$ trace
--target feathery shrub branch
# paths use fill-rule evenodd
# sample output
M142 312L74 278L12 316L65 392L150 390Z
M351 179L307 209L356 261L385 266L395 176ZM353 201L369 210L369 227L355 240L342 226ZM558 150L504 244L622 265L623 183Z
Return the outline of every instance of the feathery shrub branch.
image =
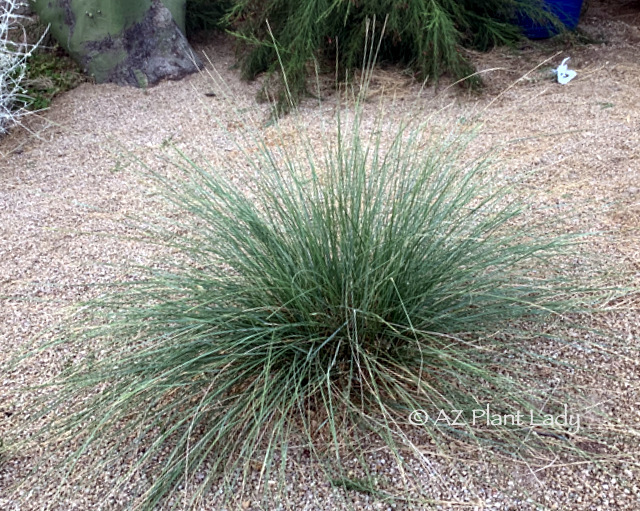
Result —
M0 5L0 136L4 135L10 127L18 122L19 118L26 113L25 106L29 103L26 94L26 89L22 85L26 75L26 62L38 46L42 38L35 44L29 44L25 33L20 22L25 17L19 14L19 9L28 3L14 0L1 0Z

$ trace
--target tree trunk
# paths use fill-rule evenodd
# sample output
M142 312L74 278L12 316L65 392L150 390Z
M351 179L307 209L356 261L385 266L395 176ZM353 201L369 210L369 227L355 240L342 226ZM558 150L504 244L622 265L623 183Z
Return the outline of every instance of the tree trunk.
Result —
M34 9L44 23L49 23L51 32L56 39L84 69L91 76L99 83L109 82L144 87L155 84L164 79L179 79L198 70L202 63L194 53L184 35L185 0L33 0Z

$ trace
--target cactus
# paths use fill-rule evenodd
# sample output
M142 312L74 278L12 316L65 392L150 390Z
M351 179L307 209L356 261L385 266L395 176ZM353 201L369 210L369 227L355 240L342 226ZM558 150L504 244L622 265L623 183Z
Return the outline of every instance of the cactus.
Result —
M184 36L185 0L33 0L32 5L43 22L50 24L50 31L56 39L83 68L92 77L99 83L109 82L138 86L142 83L153 85L163 79L178 79L197 70L201 64Z

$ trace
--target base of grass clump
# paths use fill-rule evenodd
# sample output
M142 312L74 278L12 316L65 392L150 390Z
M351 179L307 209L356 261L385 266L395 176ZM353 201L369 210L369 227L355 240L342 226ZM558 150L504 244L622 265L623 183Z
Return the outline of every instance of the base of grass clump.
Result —
M559 348L573 347L564 333L574 317L595 310L601 297L597 284L582 284L569 257L578 240L543 234L546 226L530 225L512 191L500 185L487 160L466 157L468 134L434 134L429 124L406 123L389 132L382 109L371 129L365 128L365 108L357 101L352 110L343 107L319 150L302 128L295 144L276 145L250 130L235 141L255 179L244 191L226 177L234 168L204 168L177 152L174 172L164 176L148 168L155 187L162 189L171 210L164 219L142 215L139 225L141 240L165 246L172 259L146 268L133 268L136 280L114 283L114 290L82 306L81 315L60 339L45 348L66 350L79 356L52 381L52 391L31 418L47 420L39 438L76 446L67 468L86 455L95 473L128 462L112 486L114 493L138 480L135 505L150 509L158 503L196 505L201 498L220 498L224 503L255 493L271 509L291 492L289 468L301 465L335 487L336 497L348 503L352 492L367 492L379 500L410 499L417 507L434 500L434 491L420 477L447 485L447 459L455 464L454 446L489 457L545 464L554 458L587 460L596 457L580 447L582 441L599 433L544 419L592 405L571 382L572 375L589 369L557 355ZM487 422L482 410L503 418L521 413L523 419ZM376 464L382 460L395 471L380 478Z

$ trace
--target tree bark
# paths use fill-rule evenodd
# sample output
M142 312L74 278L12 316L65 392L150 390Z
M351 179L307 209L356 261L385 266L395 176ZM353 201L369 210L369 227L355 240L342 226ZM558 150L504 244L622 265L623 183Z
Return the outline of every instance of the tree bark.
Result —
M56 39L83 68L92 77L99 83L110 82L141 87L151 86L164 79L179 79L200 69L202 63L191 48L184 34L185 0L33 0L34 9L44 23L50 24L51 33Z

